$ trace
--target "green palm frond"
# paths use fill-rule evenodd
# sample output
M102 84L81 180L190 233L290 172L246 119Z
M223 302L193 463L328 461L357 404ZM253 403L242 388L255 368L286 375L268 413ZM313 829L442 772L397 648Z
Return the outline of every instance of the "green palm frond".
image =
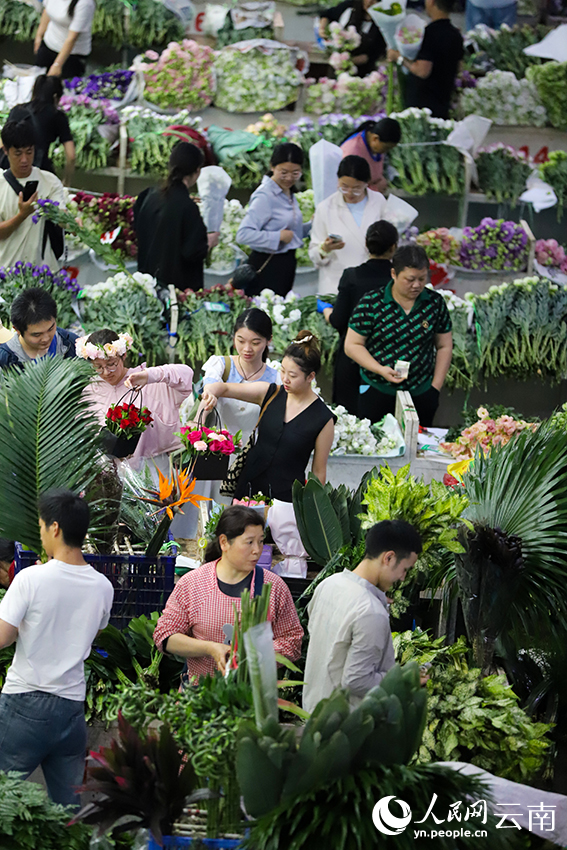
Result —
M82 394L92 375L87 363L57 357L46 358L26 364L23 371L8 370L3 373L0 383L0 490L0 535L20 542L37 552L41 552L37 505L38 495L53 487L67 487L76 491L85 489L93 479L96 470L98 423Z
M516 579L517 584L513 605L501 611L503 624L529 633L541 616L548 616L550 611L567 612L567 435L544 424L534 433L526 431L505 445L495 447L486 456L479 450L464 478L464 490L469 499L469 506L463 515L477 527L482 526L500 530L510 537L519 537L524 564ZM466 561L466 554L460 557Z

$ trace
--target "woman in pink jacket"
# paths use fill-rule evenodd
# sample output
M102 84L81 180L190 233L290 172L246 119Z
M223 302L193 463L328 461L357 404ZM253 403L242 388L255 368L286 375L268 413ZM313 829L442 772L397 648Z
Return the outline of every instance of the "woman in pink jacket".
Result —
M367 121L360 125L356 131L344 140L340 146L344 157L354 155L364 158L369 164L371 176L368 188L374 191L384 193L389 184L383 174L384 155L400 142L401 134L400 124L394 119L384 118L377 122Z
M132 456L134 460L170 453L180 448L180 440L174 435L180 428L180 408L184 400L192 394L193 371L188 365L174 364L146 368L145 364L129 369L125 363L127 353L134 342L129 334L120 334L108 329L102 329L76 341L77 356L91 361L96 375L85 392L101 424L104 425L106 413L111 405L117 403L134 388L143 388L142 394L143 404L149 408L153 418L153 424L144 431Z

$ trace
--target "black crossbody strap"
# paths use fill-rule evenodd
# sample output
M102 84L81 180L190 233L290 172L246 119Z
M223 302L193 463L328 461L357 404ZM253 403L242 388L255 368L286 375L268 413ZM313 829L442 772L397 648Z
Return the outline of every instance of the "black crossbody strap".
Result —
M19 193L24 191L24 188L21 183L17 180L13 174L10 169L3 171L3 176L6 181L19 197Z

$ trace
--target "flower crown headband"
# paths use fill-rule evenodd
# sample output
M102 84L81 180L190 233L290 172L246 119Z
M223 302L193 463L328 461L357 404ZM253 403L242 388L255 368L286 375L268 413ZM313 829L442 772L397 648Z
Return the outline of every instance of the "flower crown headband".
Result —
M127 333L120 333L117 340L103 345L88 342L88 336L82 337L76 340L76 355L84 359L93 360L101 358L122 357L133 345L133 338Z

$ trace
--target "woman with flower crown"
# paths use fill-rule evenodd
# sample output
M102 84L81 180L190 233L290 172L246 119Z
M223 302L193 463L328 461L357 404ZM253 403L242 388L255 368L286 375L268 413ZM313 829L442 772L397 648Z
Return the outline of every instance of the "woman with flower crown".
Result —
M182 402L192 394L193 371L189 366L182 364L169 364L148 368L143 364L130 369L126 365L126 356L133 344L132 337L126 333L119 334L109 329L103 329L76 340L76 355L92 362L94 373L93 380L86 390L86 394L101 424L104 425L107 411L111 405L117 403L131 391L137 388L143 389L143 403L151 412L154 422L142 434L133 456L134 460L168 454L181 448L180 439L174 435L181 427L179 412Z

